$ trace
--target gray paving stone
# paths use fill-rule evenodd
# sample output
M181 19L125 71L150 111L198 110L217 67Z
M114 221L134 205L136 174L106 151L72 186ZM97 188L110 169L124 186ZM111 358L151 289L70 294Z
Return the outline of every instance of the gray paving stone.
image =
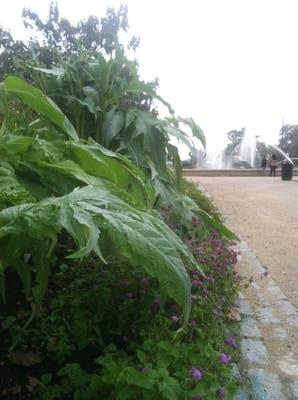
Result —
M239 309L239 313L243 315L252 316L253 314L253 312L249 304L246 299L241 298L240 297L238 301Z
M281 313L283 313L288 316L295 315L297 311L296 309L289 301L285 300L279 300L277 303L278 308L283 312Z
M273 335L272 335L273 337L282 338L287 338L288 336L287 332L286 331L283 327L279 326L274 326L272 329Z
M262 265L258 259L253 252L250 251L249 253L248 251L246 255L249 260L251 265L257 273L262 275L265 271L264 267Z
M262 303L262 307L263 306L269 307L270 305L269 301L268 303L268 299L261 291L259 291L255 293L258 298L261 305Z
M256 321L254 318L246 317L248 318L244 318L241 322L241 330L243 335L248 337L251 338L256 337L254 338L259 338L262 336L260 331L257 326Z
M256 400L286 400L286 398L282 392L282 385L280 380L277 374L266 371L263 369L255 368L249 370L248 374L251 384L253 399Z
M277 287L274 283L267 286L267 290L270 294L274 295L277 299L281 300L286 299L285 295L283 293L278 286Z
M291 391L293 395L293 400L298 400L298 380L297 382L290 384Z
M293 326L298 327L298 315L296 314L297 315L288 316L287 321L289 325Z
M290 353L286 355L281 359L280 359L278 364L280 369L283 373L295 378L298 379L298 357L292 352L290 352Z
M248 363L253 364L266 364L268 356L268 353L266 348L262 341L249 339L242 339L241 344L241 349L243 357L245 358Z
M258 312L258 314L260 321L261 322L265 324L278 323L280 323L280 320L276 317L275 317L271 308L269 307L259 307Z

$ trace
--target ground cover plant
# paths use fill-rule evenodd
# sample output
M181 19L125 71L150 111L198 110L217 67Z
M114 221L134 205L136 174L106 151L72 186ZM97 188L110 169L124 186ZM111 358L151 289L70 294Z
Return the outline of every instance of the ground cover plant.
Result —
M1 55L6 66L0 86L0 228L1 368L0 394L6 399L156 399L196 399L231 398L236 386L232 378L230 365L237 355L234 329L228 316L237 293L236 256L229 241L237 238L223 224L217 211L196 187L183 181L179 154L171 139L172 135L192 147L192 141L181 128L187 125L205 147L205 136L192 119L177 117L168 103L158 96L154 84L140 81L136 63L128 59L116 36L119 29L126 24L125 10L111 11L101 22L101 30L88 20L97 36L93 45L77 48L75 38L83 25L76 31L59 18L58 11L52 4L48 24L42 25L37 16L28 11L24 14L45 31L48 42L41 47L36 43L18 47L8 35L0 36L11 44ZM153 99L168 107L169 116L163 119L158 116ZM66 42L59 42L59 35L67 28L72 32ZM116 29L112 38L108 33L110 24ZM54 49L52 39L61 45Z

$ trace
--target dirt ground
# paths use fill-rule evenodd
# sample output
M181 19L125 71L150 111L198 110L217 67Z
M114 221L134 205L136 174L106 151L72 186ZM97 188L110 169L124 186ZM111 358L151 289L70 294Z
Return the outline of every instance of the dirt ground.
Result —
M294 306L298 307L298 181L283 181L278 177L192 177L191 179L200 183L214 199L215 203L226 218L226 224L253 250L263 263L267 266L272 277Z

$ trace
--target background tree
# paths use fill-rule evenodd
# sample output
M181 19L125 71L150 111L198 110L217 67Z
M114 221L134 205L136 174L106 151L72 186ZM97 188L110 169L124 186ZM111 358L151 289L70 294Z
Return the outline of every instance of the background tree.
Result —
M298 125L295 125L287 124L283 126L282 127L280 131L279 146L283 151L289 155L289 157L295 158L298 157Z
M55 66L62 56L78 55L83 51L94 54L99 51L108 54L112 54L119 45L118 37L120 32L128 30L127 6L121 5L118 12L109 7L105 17L99 19L94 16L90 16L85 20L80 20L76 25L72 25L69 20L60 17L57 3L52 2L50 6L49 13L47 20L43 22L36 13L28 9L23 9L23 21L25 28L31 32L31 38L28 44L14 39L10 32L0 27L0 80L3 80L7 74L18 72L19 73L22 68L24 62L34 59L36 63L47 68ZM136 49L140 43L138 37L133 36L129 44L129 48Z

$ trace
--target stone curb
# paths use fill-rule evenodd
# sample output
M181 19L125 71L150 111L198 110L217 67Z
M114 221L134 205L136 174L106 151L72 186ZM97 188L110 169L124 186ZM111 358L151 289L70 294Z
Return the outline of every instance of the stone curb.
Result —
M242 357L241 365L242 364L241 372L248 384L248 388L241 390L240 388L233 400L298 400L298 354L286 355L282 355L282 359L278 363L278 372L272 372L270 362L270 354L263 340L261 330L262 326L266 326L267 331L270 330L272 337L277 338L282 341L287 340L288 335L287 330L290 329L298 330L298 315L297 311L271 277L268 276L268 270L263 266L258 258L253 251L252 252L244 241L237 246L241 253L240 259L246 262L254 273L265 277L266 281L266 290L264 294L256 283L251 284L257 298L262 306L255 310L249 300L244 297L243 293L239 293L239 299L237 304L241 318L240 329L241 327L241 340L240 344ZM272 308L270 300L273 295L275 300ZM278 317L277 312L282 318Z

